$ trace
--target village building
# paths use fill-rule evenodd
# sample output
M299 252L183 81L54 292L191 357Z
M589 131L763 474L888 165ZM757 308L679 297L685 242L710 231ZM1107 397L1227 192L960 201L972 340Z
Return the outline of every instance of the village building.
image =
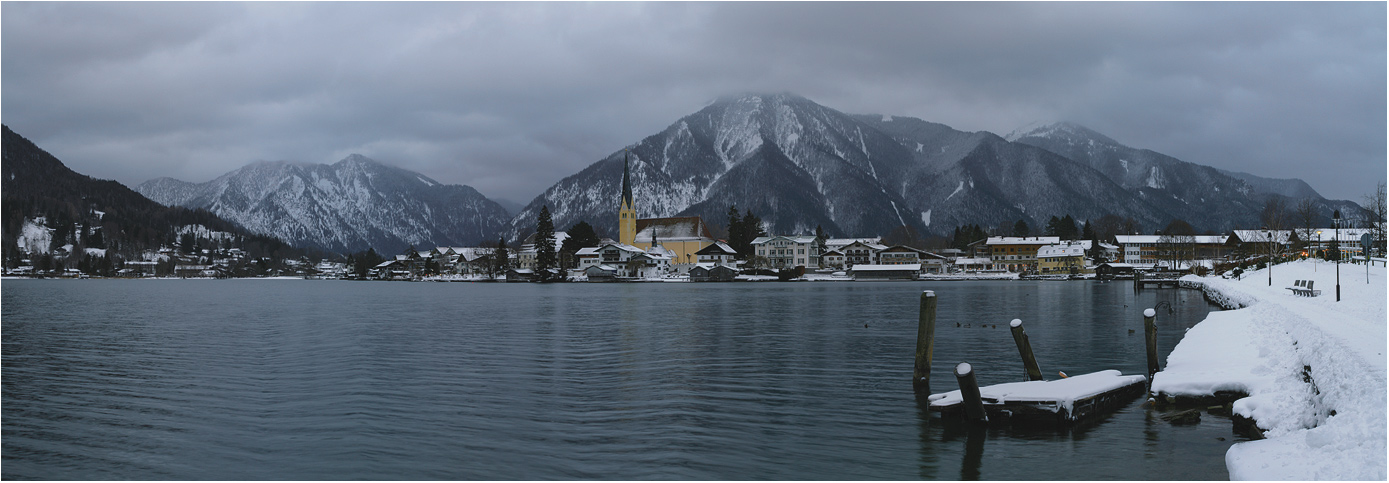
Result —
M877 264L888 265L920 264L925 251L902 245L896 245L878 251L876 254Z
M882 246L881 241L881 237L865 237L861 238L831 238L824 240L826 251L837 250L842 251L842 249L857 242L878 246Z
M1135 265L1121 262L1106 262L1096 266L1094 270L1097 277L1101 279L1128 278L1132 278L1136 269Z
M699 262L698 252L714 244L714 240L707 225L703 222L701 216L687 217L648 218L636 220L636 234L632 245L645 250L654 247L660 247L670 251L672 264L689 266Z
M955 259L953 266L957 270L967 272L974 272L989 271L993 270L993 263L992 259L985 257L964 257Z
M819 268L820 258L824 250L824 245L818 237L807 235L797 236L779 236L757 237L751 243L757 256L766 259L769 267L775 269L799 267L812 268Z
M1283 254L1288 253L1299 240L1294 230L1233 230L1226 240L1226 244L1231 254L1241 257L1249 257L1266 256L1272 253Z
M697 263L734 264L737 254L735 250L725 243L719 240L696 252L697 259Z
M587 247L575 252L580 268L587 274L590 267L605 266L616 270L615 277L626 278L656 278L672 272L671 251L658 247L645 250L632 246L609 241L597 247Z
M844 269L846 262L846 257L843 252L838 249L831 249L822 254L821 259L821 268Z
M1037 252L1043 246L1056 244L1061 241L1059 237L1052 236L1048 237L990 237L985 240L984 244L988 249L995 267L1012 272L1021 272L1037 270Z
M892 265L870 264L860 264L849 268L849 276L856 281L913 280L921 271L921 264L896 264Z
M1087 273L1086 254L1088 241L1084 243L1063 243L1044 246L1038 249L1037 258L1038 272L1042 274L1076 274Z
M1361 238L1368 233L1374 241L1377 231L1369 228L1343 228L1328 228L1301 229L1296 230L1301 241L1305 248L1302 255L1309 257L1320 257L1325 250L1331 248L1333 239L1345 256L1351 257L1363 256ZM1378 245L1377 240L1371 245Z
M875 242L861 240L857 240L846 245L838 250L844 254L844 267L850 267L860 264L878 264L877 254L888 247Z
M607 282L616 281L619 272L617 268L607 265L591 265L583 269L583 273L589 282Z
M691 281L697 282L712 281L721 282L732 281L737 275L737 270L726 265L713 263L700 263L689 269L689 277Z
M921 268L921 273L926 274L941 274L946 273L950 260L945 256L938 254L929 252L925 252L920 256Z
M516 252L514 265L519 268L535 270L536 264L538 252L535 246L535 238L536 234L533 233L524 240L520 250ZM556 260L558 263L558 255L562 247L563 243L568 237L567 232L554 232L554 251L556 255Z

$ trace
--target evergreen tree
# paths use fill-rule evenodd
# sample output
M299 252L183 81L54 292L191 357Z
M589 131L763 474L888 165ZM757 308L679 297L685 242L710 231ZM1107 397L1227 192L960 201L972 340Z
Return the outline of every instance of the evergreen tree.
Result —
M575 257L576 252L582 248L599 246L601 240L597 235L593 227L584 221L580 221L571 227L568 231L568 236L562 244L560 252L561 263L567 268L576 268L577 264Z
M744 259L745 255L743 251L739 246L744 236L744 228L742 218L734 205L730 205L728 216L728 237L727 241L731 248L738 252L737 258Z
M1063 240L1076 240L1079 234L1076 225L1076 221L1070 214L1066 214L1060 221L1061 236Z
M1014 225L1012 235L1015 237L1025 237L1029 236L1030 230L1029 226L1027 224L1023 219L1019 219Z
M558 261L555 249L555 237L552 219L547 206L543 205L537 219L537 226L534 241L534 245L536 252L536 275L540 281L551 281L551 276L549 269L558 268Z
M493 257L494 263L498 269L498 273L504 273L512 268L512 265L510 260L508 247L504 239L499 239L496 246Z

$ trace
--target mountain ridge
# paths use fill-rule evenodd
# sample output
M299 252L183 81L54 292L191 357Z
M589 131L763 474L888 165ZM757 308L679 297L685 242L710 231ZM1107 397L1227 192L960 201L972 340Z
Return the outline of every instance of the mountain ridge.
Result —
M230 219L254 231L275 236L297 246L308 246L336 252L350 252L374 248L385 253L398 253L411 246L473 245L490 240L509 217L505 209L468 186L443 184L417 172L383 164L356 153L330 165L280 161L254 162L204 183L192 183L161 177L138 185L135 189L164 204L203 208Z

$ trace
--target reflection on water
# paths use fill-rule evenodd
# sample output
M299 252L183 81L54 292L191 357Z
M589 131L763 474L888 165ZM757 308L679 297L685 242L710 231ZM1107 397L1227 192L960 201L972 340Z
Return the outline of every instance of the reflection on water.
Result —
M931 418L910 388L919 291L936 290L939 302L933 375L937 392L953 389L950 368L962 360L974 364L981 385L1021 380L1022 368L1006 322L1022 317L1044 375L1112 369L1144 372L1141 310L1166 300L1174 311L1158 316L1163 354L1209 309L1196 292L1152 289L1136 295L1128 283L1044 282L633 284L530 285L295 281L5 281L3 288L3 476L7 479L1015 479L1225 479L1223 452L1234 439L1227 419L1206 417L1196 426L1174 427L1150 417L1140 400L1092 424L1064 429L978 428Z

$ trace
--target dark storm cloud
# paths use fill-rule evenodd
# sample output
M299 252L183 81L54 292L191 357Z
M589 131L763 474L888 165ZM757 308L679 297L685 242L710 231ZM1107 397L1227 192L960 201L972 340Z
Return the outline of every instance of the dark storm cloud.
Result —
M3 121L84 173L133 184L161 175L202 182L255 159L333 162L353 152L523 203L564 176L691 113L718 96L743 92L794 92L845 112L909 115L967 130L1008 131L1033 121L1073 120L1129 144L1209 165L1272 177L1302 177L1328 197L1357 199L1385 177L1385 8L1383 3L598 3L3 3Z

